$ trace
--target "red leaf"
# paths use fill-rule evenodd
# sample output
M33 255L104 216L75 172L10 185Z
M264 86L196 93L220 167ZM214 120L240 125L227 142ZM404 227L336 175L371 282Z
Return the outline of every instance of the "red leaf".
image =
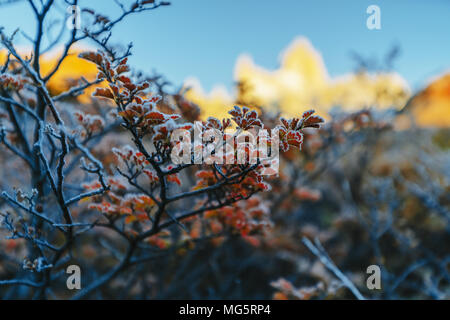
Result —
M96 88L96 90L93 95L94 96L102 97L112 99L114 99L114 95L113 94L109 89L105 88Z

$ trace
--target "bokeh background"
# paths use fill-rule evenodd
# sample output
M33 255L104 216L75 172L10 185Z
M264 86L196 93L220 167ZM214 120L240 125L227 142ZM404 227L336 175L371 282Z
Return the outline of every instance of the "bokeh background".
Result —
M148 75L162 75L167 90L198 106L203 120L209 116L224 117L235 103L259 109L267 122L275 118L271 115L297 116L311 108L325 118L327 124L320 132L307 134L303 152L284 154L279 179L273 182L273 191L254 200L269 213L273 222L273 230L264 236L232 237L212 242L200 242L189 249L160 259L119 279L101 293L104 298L226 298L328 299L353 297L302 243L302 238L319 239L333 261L350 278L367 298L448 299L450 295L450 39L450 2L442 0L426 1L341 1L173 0L171 6L132 17L115 29L111 41L123 46L133 43L130 65ZM3 5L0 10L0 23L9 34L20 27L15 39L18 47L26 55L30 48L26 35L34 35L35 27L32 11L26 3L21 1ZM61 69L49 83L51 94L58 94L68 89L80 76L93 80L98 70L93 64L78 58L77 53L96 46L83 41L75 47ZM368 290L365 283L367 265L378 264L383 272L383 289ZM381 12L381 30L369 30L366 25L368 5L379 5ZM121 13L113 1L100 0L84 4L107 16ZM92 89L67 104L93 111ZM15 164L5 155L0 166L4 185L17 179L9 168ZM42 71L50 70L61 47L56 45L42 56ZM62 4L50 14L49 24L65 20L66 7ZM22 253L17 245L0 240L0 245L20 259ZM94 258L96 246L84 248L82 254L91 263L97 263ZM58 28L43 42L49 46L58 36ZM233 210L245 211L249 203L244 201ZM6 60L6 51L0 51L0 64ZM0 265L0 272L8 273L9 269ZM111 141L100 152L109 148Z

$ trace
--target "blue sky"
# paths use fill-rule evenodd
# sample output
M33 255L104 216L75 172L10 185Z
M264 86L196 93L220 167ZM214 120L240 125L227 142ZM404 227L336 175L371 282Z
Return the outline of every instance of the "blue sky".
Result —
M292 40L299 36L307 37L315 48L321 53L330 76L340 75L354 70L356 64L349 53L353 51L369 58L382 58L393 45L398 44L401 49L401 55L396 61L395 68L409 83L412 88L420 88L432 77L450 70L450 0L392 0L388 1L344 0L339 1L327 0L304 1L298 0L172 0L173 5L131 17L115 30L113 41L123 43L134 42L134 55L130 60L131 64L146 72L159 71L175 84L179 85L187 78L193 76L199 79L204 88L209 90L216 84L222 84L229 88L233 86L233 72L237 57L243 53L251 55L257 64L269 69L276 68L279 62L280 52L289 45ZM10 32L18 27L34 35L34 23L31 11L26 3L3 6L0 10L0 24ZM381 30L368 30L366 26L366 8L373 3L381 8ZM113 0L80 1L82 5L89 6L107 15L118 13ZM25 45L26 41L22 37L20 44Z

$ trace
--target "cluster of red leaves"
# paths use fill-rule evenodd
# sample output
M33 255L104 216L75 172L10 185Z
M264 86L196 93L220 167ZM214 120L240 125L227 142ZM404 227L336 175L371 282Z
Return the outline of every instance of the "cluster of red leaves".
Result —
M96 196L91 198L92 203L91 203L88 208L97 210L109 217L116 217L125 216L125 223L130 223L136 221L148 221L148 218L152 212L152 210L155 206L155 202L149 197L143 194L126 194L127 186L118 179L109 177L108 182L111 187L111 189L106 192L104 196ZM88 190L95 190L101 187L100 182L94 182L89 184L84 184L83 187Z
M0 75L0 87L1 87L6 90L12 90L16 91L22 89L27 80L19 76L14 75L5 73Z
M295 148L301 149L303 142L303 134L302 130L306 128L320 128L320 125L325 121L320 116L314 115L315 110L310 110L303 113L302 118L295 118L287 120L283 118L279 119L283 124L276 127L279 131L280 143L280 147L282 151L288 151L290 146L297 147Z
M137 98L131 103L126 106L124 110L117 113L124 118L128 123L138 128L142 136L148 133L153 133L156 131L155 128L166 123L170 120L176 120L180 118L180 116L175 114L171 115L165 114L160 111L156 110L155 104L159 101L160 97L154 97L149 99L143 103L141 98Z
M207 120L203 122L203 126L204 130L212 129L216 129L222 132L224 132L231 124L231 123L230 119L224 119L221 121L218 119L214 117L208 117L208 119Z
M205 170L201 170L196 173L197 181L197 183L194 188L194 190L196 190L215 185L218 181L219 180L217 175L215 175L213 171Z
M247 237L256 234L263 233L272 227L267 206L265 205L260 197L255 196L245 201L236 202L231 205L223 207L219 209L207 211L203 215L208 224L210 230L212 234L219 234L226 228L239 232L242 236Z
M132 225L139 224L144 225L150 223L152 217L157 207L155 201L145 194L130 194L126 192L128 187L118 179L109 177L108 182L111 187L104 195L92 197L89 208L100 212L111 219L124 218L125 225ZM171 243L170 230L163 230L145 240L150 244L161 249L169 247ZM83 185L86 190L95 190L101 187L100 182L95 182ZM125 232L131 236L136 234L135 229L126 229ZM134 156L126 156L126 158L134 159ZM158 179L155 174L152 179ZM151 171L144 170L144 172L149 173Z
M304 137L303 129L310 128L319 128L324 121L320 116L314 115L314 110L311 110L304 112L301 118L293 118L288 120L283 118L280 119L281 125L276 126L276 130L278 131L280 142L280 148L283 152L287 152L291 146L301 149L303 143ZM242 130L257 129L261 129L265 127L261 119L259 119L257 111L245 107L241 108L236 105L233 110L229 111L232 116L232 120L236 123L237 127ZM204 128L207 129L214 128L223 131L230 125L229 119L225 119L221 121L210 116L204 124ZM249 145L248 150L244 150L248 155L251 151L251 145ZM269 138L267 144L271 145L271 141Z
M81 132L82 137L89 136L95 133L100 132L104 129L104 123L103 119L99 116L97 115L85 114L80 111L78 111L74 113L74 114L78 122L84 129L85 130Z
M259 191L267 191L271 188L270 184L263 181L263 177L258 170L260 168L256 168L255 170L250 171L235 183L229 184L223 187L223 197L226 199L246 198ZM197 183L192 190L202 189L214 185L219 182L221 175L211 170L201 170L196 173ZM236 176L242 173L243 169L239 166L228 165L221 168L222 174L229 176Z
M159 125L154 128L154 134L152 137L152 141L155 146L163 147L167 148L171 146L171 135L174 130L183 130L190 131L193 127L192 123L176 124L172 118L164 123ZM174 117L174 115L169 116Z
M258 146L263 138L268 146L270 146L273 140L269 134L259 135L258 130L262 129L262 127L252 126L246 126L246 133L251 133L250 141L239 139L239 135L244 135L244 133L239 131L235 133L226 131L231 125L231 119L224 119L220 120L214 117L209 117L206 121L194 123L196 130L193 132L203 133L203 139L206 144L211 143L215 144L219 142L210 140L209 142L205 135L208 130L216 130L222 138L223 148L222 158L217 154L210 155L205 159L205 163L236 163L248 165L256 164L257 159L262 159L262 150L259 150ZM255 169L262 175L272 175L277 173L268 171L271 169L266 166L259 166ZM195 150L201 155L201 149L206 147L199 145L195 145ZM238 106L233 110L241 110ZM252 111L252 114L256 114L256 111ZM268 160L265 158L266 165Z
M175 173L166 176L166 180L169 182L175 183L179 185L181 185L181 181L177 173ZM172 171L170 170L174 169L174 166L170 165L165 169L168 171Z
M239 187L236 186L236 184L232 185L238 188L234 189L232 195L237 197L237 196L241 195L245 198L251 194L247 191L253 192L260 191L271 191L271 185L263 181L263 175L261 174L262 166L258 166L255 170L251 171L241 182Z
M131 147L130 146L126 146L121 149L115 148L113 148L113 152L117 157L118 159L122 160L125 164L130 165L136 166L137 168L142 169L147 165L149 165L149 161L145 158L144 154L140 152L135 150Z
M172 243L171 234L169 230L163 230L157 234L150 237L146 240L149 244L157 247L160 249L165 249L169 247Z
M254 127L258 127L263 128L264 126L262 122L258 117L258 113L254 110L250 110L249 108L245 107L241 108L235 105L233 110L229 111L229 113L232 117L232 120L236 123L237 127L243 130L247 130Z
M130 70L126 58L119 62L119 64L114 68L111 61L103 54L101 53L88 52L79 56L94 63L98 66L99 70L98 79L103 79L107 81L108 87L101 87L96 89L93 96L114 100L119 109L118 115L122 117L126 124L136 129L140 137L142 137L147 134L153 134L153 143L162 143L167 146L169 145L170 137L171 132L176 129L191 129L192 125L190 123L178 125L173 121L182 118L177 114L166 114L157 109L157 105L162 97L149 95L145 92L151 85L145 81L138 84L134 83L131 79L123 74Z

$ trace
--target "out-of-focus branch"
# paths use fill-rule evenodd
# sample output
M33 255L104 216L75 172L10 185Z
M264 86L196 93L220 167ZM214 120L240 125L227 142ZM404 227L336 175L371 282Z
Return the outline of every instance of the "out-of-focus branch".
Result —
M320 260L322 264L334 274L343 284L346 287L351 291L358 300L365 300L365 298L359 291L346 275L342 273L339 269L334 263L323 248L318 239L315 239L315 246L307 237L303 237L302 241L309 250Z

